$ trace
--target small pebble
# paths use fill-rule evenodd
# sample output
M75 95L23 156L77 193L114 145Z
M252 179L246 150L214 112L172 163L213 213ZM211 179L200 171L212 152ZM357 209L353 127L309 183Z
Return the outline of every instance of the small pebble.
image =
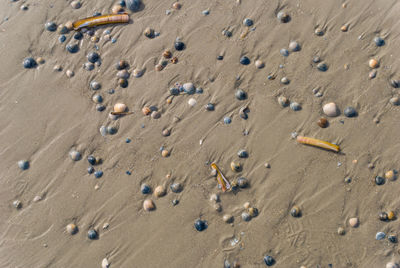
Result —
M151 211L155 209L155 207L154 202L150 199L146 199L143 203L143 209L146 211Z
M257 208L252 207L250 208L249 209L249 213L251 217L256 217L258 216L258 212L259 213Z
M206 16L209 15L210 11L209 13L209 10L204 10L203 9L202 14Z
M243 55L240 59L240 64L245 65L249 65L250 63L250 59L248 57L244 56Z
M379 186L385 184L385 178L384 178L380 176L376 176L375 179L376 186L377 185Z
M78 231L78 227L73 223L71 223L66 226L66 230L69 234L73 235L77 233Z
M250 221L251 219L251 217L249 213L245 212L244 211L241 215L242 220L246 222Z
M323 63L318 63L317 65L317 69L322 72L324 72L328 70L328 68L327 64Z
M296 52L301 50L301 46L300 45L297 41L293 41L289 43L289 50L293 52Z
M121 61L117 62L116 67L117 70L121 70L125 69L129 67L129 63L128 65L127 61L123 60L119 60Z
M97 163L96 159L93 155L89 155L87 158L89 164L92 165L96 165Z
M79 161L81 158L81 153L75 150L73 150L69 152L69 154L70 158L74 161Z
M285 85L289 84L290 82L290 81L287 77L283 77L283 79L282 77L280 82Z
M71 7L74 9L79 9L81 7L81 3L78 1L72 1L71 3Z
M99 90L101 88L101 84L96 81L91 81L90 84L90 88L93 90Z
M66 76L69 78L73 77L75 74L72 70L67 70L66 72Z
M61 43L65 42L66 38L66 36L64 35L60 35L58 39L60 43Z
M243 206L245 209L249 209L250 207L250 203L249 202L245 202L243 205Z
M383 232L380 232L376 233L376 240L381 240L385 238L386 236L387 235Z
M88 232L88 237L90 240L94 240L98 238L98 234L96 230L92 229L91 228Z
M150 115L153 119L157 119L161 117L161 113L158 111L152 111L151 115Z
M352 180L351 177L347 177L344 179L345 183L349 184L350 183L351 183Z
M30 166L29 162L25 160L20 160L19 162L18 160L18 164L17 162L19 168L22 170L27 170Z
M349 221L349 225L354 228L358 227L359 225L359 219L357 218L350 218Z
M159 198L160 197L164 196L166 194L166 190L164 186L160 185L158 186L154 189L154 195Z
M33 202L36 202L34 203L41 201L42 199L42 197L38 195L33 198Z
M275 264L275 261L273 257L269 256L264 256L264 262L267 266L271 266Z
M234 218L233 216L229 214L225 214L223 217L223 221L227 223L232 223L234 219Z
M357 116L357 112L354 107L348 106L350 107L346 107L343 112L345 116L351 118L351 117L355 117Z
M28 10L28 6L27 5L23 5L19 8L24 11Z
M330 117L334 117L339 115L339 111L337 105L335 103L331 102L332 103L328 103L323 106L323 111L326 115Z

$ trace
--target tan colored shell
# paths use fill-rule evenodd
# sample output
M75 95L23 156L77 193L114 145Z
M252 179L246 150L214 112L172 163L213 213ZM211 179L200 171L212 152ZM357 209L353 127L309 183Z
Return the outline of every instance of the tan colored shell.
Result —
M126 111L127 107L125 104L121 103L116 103L114 106L114 112L118 112L121 113Z

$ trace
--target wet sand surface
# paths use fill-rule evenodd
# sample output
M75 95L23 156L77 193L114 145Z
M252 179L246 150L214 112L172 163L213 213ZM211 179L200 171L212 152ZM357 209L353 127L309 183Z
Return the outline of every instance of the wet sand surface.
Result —
M302 1L181 1L182 9L172 9L173 2L147 0L142 10L130 14L131 22L125 25L103 26L95 29L100 41L94 44L85 33L82 41L73 41L73 31L66 34L67 42L58 42L59 33L46 31L45 22L54 21L57 25L91 16L97 11L108 15L115 3L85 0L80 9L73 9L68 1L34 1L0 2L0 107L2 115L0 121L0 216L0 258L2 267L101 267L102 259L107 258L111 267L224 267L224 261L240 263L240 267L265 267L264 256L269 255L275 259L274 267L377 267L400 260L397 243L375 239L375 233L397 234L400 220L383 222L377 217L381 211L399 212L399 180L386 180L384 185L376 186L374 178L400 166L400 106L392 105L389 100L399 94L390 81L400 78L400 2L364 0L347 2L310 0ZM222 193L209 166L214 161L230 182L243 175L250 182L247 188ZM292 136L296 134L328 141L340 145L341 152L337 153L299 144ZM131 74L126 89L118 86L115 65L119 60L127 60ZM329 126L321 129L316 122L323 115L322 106L334 101L342 112L336 117L328 117ZM203 94L171 96L170 89L177 83L192 82ZM141 194L140 187L144 182L152 187L163 185L168 190L164 198ZM133 113L111 121L108 115L117 102L125 103ZM88 53L95 50L96 44L102 64L89 71L83 69ZM161 71L154 70L166 48L179 59L177 64L170 63ZM93 167L104 172L100 179L87 172L89 155L100 156L102 163ZM245 202L258 209L259 215L248 222L241 220ZM27 57L43 57L45 62L32 69L24 69L21 62ZM281 107L277 100L281 95L300 104L301 111ZM284 58L279 52L296 40L302 49ZM158 119L143 115L143 106L156 106L161 115ZM101 93L106 110L99 113L91 97ZM380 60L375 79L369 79L371 57ZM312 59L317 55L329 67L326 72L319 71ZM217 212L209 196L214 193L219 193L222 212ZM100 126L116 126L117 134L101 136ZM149 212L143 210L143 201L148 198L154 201L156 210ZM199 218L207 222L208 229L197 232L193 223ZM349 119L343 112L348 105L356 108L358 116ZM280 23L276 14L282 10L291 16L289 23ZM146 27L152 28L161 35L151 39L142 34ZM80 230L74 235L67 234L65 227L73 221ZM79 43L79 52L71 54L65 48L69 42ZM73 149L83 154L81 161L72 161L68 154ZM169 189L172 182L180 182L184 189L176 194ZM184 50L176 51L173 46L177 36L186 45ZM295 204L301 209L302 217L291 217L290 210ZM241 162L243 169L240 173L231 170L231 161ZM98 240L88 240L87 233L93 227L99 234ZM247 99L239 100L234 96L237 88L247 92ZM22 171L16 163L20 160L29 160L30 168ZM239 117L239 109L248 105L247 121ZM348 220L356 216L361 221L357 228L350 227ZM117 42L105 41L103 32L108 29ZM232 225L222 221L224 213L235 216ZM143 77L137 78L131 75L134 68L144 70ZM382 37L386 43L378 48L373 41L376 36ZM101 84L101 90L93 91L89 85L94 80ZM237 156L239 149L245 149L250 157L242 159ZM252 63L243 66L238 59L246 55ZM251 18L255 25L248 27L243 25L244 18ZM161 157L160 146L170 151L169 157ZM215 104L215 111L208 111L203 107L208 103ZM255 68L255 60L263 60L265 68ZM314 34L317 26L325 31L321 37ZM194 108L187 104L191 97L198 101ZM285 86L279 81L286 76L291 82ZM69 79L64 72L69 69L76 73ZM163 129L171 129L171 136L162 136ZM64 69L60 72L52 70L57 63ZM18 199L22 205L18 210L12 205ZM345 235L338 235L338 227L345 228ZM222 34L223 30L232 31L231 38ZM223 124L226 116L231 117L232 123ZM346 32L341 31L342 25L349 25ZM22 4L29 6L27 10L20 10ZM345 182L346 177L352 177L350 184ZM202 10L209 10L209 15L203 15ZM40 195L41 201L32 201ZM175 198L180 204L172 205Z

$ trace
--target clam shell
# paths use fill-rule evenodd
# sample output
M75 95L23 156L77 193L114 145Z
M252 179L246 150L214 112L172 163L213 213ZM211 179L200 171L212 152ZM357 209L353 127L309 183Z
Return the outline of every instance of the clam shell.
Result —
M125 112L127 110L127 106L125 104L121 103L116 103L114 106L114 112Z

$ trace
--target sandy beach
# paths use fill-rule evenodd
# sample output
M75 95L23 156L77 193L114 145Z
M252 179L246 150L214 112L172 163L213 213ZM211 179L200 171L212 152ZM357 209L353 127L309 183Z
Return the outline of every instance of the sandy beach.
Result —
M0 267L18 268L71 267L232 267L320 268L331 267L400 267L400 248L397 241L400 207L400 182L397 178L400 162L400 2L395 0L303 1L260 0L174 1L143 0L139 9L132 11L118 1L99 1L5 0L0 2L0 127L0 229ZM126 12L131 20L127 23L103 25L87 29L68 29L68 23L114 11ZM328 150L299 143L299 135L328 142ZM229 184L227 191L223 191L217 180L223 174ZM218 166L218 173L211 166L212 162ZM340 146L339 153L331 149Z

